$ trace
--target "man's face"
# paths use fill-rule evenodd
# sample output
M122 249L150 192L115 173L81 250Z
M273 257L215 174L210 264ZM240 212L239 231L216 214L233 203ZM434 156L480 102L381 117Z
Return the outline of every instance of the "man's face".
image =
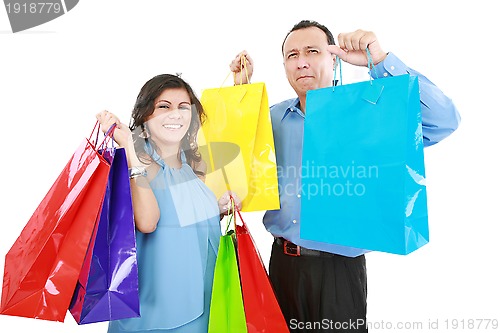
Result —
M327 49L328 44L326 34L320 29L316 27L310 27L297 30L289 34L284 43L283 51L284 63L286 73L288 81L299 97L305 97L306 91L331 86L333 78L334 63L335 57Z

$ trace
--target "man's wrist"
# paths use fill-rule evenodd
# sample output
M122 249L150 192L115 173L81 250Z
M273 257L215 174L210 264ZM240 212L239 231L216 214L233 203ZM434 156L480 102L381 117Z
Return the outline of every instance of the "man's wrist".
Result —
M381 58L382 59L377 59L379 60L375 62L374 60L374 64L375 66L381 63L386 59L389 54L389 52L385 53Z

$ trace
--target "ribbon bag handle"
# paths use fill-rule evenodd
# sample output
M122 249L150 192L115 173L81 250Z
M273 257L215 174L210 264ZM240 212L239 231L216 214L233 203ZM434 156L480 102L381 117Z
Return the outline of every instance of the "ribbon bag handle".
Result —
M97 145L97 143L99 138L100 128L100 124L97 120L92 131L89 137L90 138L89 141L95 145L93 146L99 147L101 147L102 144L98 146ZM104 135L104 142L108 136L112 136L116 127L116 124L113 124L106 132ZM94 132L96 132L95 136L95 140L93 141L90 139L94 136ZM112 141L112 146L114 149L114 141ZM96 131L97 128L97 133Z
M373 69L374 71L375 66L370 52L367 46L366 51L368 62L368 69L369 69L368 73L370 73ZM374 72L377 79L379 78L377 73L375 70ZM373 80L372 76L370 74L370 79Z
M237 216L239 216L239 220L244 228L248 231L248 228L241 214L240 210L236 207L235 202L233 196L230 196L231 205L231 209L232 213L226 229L226 234L232 221L234 230L236 230L237 220Z
M240 55L240 84L238 85L242 85L241 80L242 82L241 77L243 74L243 69L245 69L245 74L247 81L248 84L250 84L250 82L248 74L247 63L247 59L244 55ZM230 75L233 74L233 81L235 81L236 77L236 73L230 71L220 86L222 89L222 87L225 83Z
M246 56L242 55L240 55L240 85L242 85L242 81L241 78L243 71L244 68L245 70L245 74L247 81L247 83L250 83L249 77L248 75L247 60ZM233 72L233 77L235 80L236 76L236 73Z
M361 96L363 99L371 104L376 105L383 91L384 87L382 83L373 85L373 78L370 73L375 67L370 51L369 51L368 47L364 50L366 51L368 72L370 80L370 86L364 90ZM336 59L334 71L334 81L336 80L337 64L340 69L340 83L342 86L342 80L341 59L336 55ZM379 78L377 72L374 70L375 76L377 79ZM334 84L331 91L335 91L335 86Z
M367 66L369 70L368 72L370 80L370 84L372 84L373 79L370 73L375 67L371 54L368 47L365 50L367 58ZM334 82L336 82L337 68L338 67L339 68L340 80L340 84L341 86L343 84L342 79L342 61L339 56L336 56L335 64L334 69ZM378 75L376 71L374 71L376 77L378 80ZM335 88L335 84L332 89L334 92Z
M116 127L116 124L113 124L106 132L102 140L99 145L99 140L100 124L97 120L89 137L88 141L93 147L95 151L99 156L103 157L104 151L106 147L108 147L110 141L113 148L114 148L114 142L113 137L114 131ZM92 138L95 136L95 139Z
M342 78L342 62L339 56L337 55L336 57L334 69L334 84L332 88L333 92L335 90L336 82L337 82L336 78L337 72L337 67L339 68L340 76L340 85L343 85Z
M116 124L113 124L106 132L104 135L104 136L103 140L99 146L96 146L97 151L98 150L102 150L108 146L110 141L112 145L113 148L114 146L114 142L113 138L115 127L116 129Z
M228 209L228 219L227 225L225 230L225 234L229 234L228 233L232 224L233 228L232 230L236 231L236 212L237 208L236 208L234 199L231 195L230 197L230 201L231 205L230 204L230 209Z
M228 223L226 227L226 235L229 230L229 227L232 223L233 227L233 228L236 232L237 219L237 215L239 216L239 220L243 226L244 228L248 230L248 228L244 220L243 219L239 209L236 206L235 201L232 195L230 195L230 199L231 205L229 210L228 211Z

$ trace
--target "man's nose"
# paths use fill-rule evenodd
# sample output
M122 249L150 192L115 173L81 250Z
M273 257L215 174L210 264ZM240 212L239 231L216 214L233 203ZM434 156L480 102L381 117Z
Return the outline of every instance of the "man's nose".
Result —
M306 57L300 56L298 60L297 65L298 69L309 68L309 64L306 60L305 58Z

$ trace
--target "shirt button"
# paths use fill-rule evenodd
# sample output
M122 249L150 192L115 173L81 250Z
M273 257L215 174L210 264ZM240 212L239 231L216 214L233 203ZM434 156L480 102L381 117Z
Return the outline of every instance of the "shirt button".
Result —
M292 222L292 223L296 224L298 222L294 219Z
M301 198L301 194L297 194L297 198Z
M388 76L388 73L384 73L383 76L386 77Z
M390 69L393 70L396 68L393 66L391 66Z

